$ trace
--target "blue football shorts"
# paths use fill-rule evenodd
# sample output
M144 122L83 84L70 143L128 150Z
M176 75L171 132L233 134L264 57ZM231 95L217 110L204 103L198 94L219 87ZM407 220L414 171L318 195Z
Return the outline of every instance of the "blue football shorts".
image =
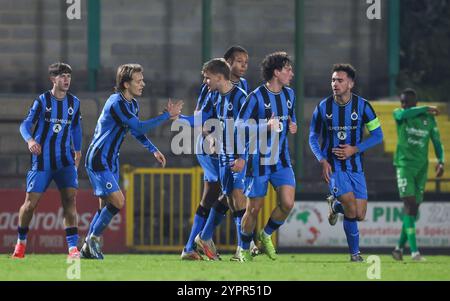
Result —
M292 167L287 167L278 170L278 171L265 175L256 177L252 176L246 177L245 182L245 196L252 198L262 197L266 196L268 188L269 181L275 189L281 186L287 185L295 187L296 183L295 176Z
M337 197L338 197L349 192L353 192L356 199L362 199L367 200L367 190L365 177L364 172L338 171L332 173L329 185L330 193Z
M32 170L28 171L26 180L27 184L26 192L31 192L42 193L46 191L52 180L54 180L57 186L60 190L64 188L78 188L78 178L77 171L74 165L61 168L57 170L50 170L44 171Z

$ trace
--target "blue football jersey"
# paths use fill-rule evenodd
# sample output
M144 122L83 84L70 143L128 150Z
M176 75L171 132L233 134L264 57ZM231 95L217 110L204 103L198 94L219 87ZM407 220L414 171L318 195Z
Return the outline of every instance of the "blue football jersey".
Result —
M20 127L20 131L25 141L27 141L32 138L41 145L41 155L31 155L31 169L40 171L55 170L74 164L74 156L73 151L81 151L82 134L80 102L78 98L71 93L67 93L64 99L57 99L52 95L51 91L47 91L34 100L27 117L25 118ZM36 124L34 131L31 135L32 124Z
M289 118L296 124L295 107L295 95L293 90L288 87L283 87L279 93L275 93L267 89L266 85L261 85L249 94L245 102L240 111L237 123L239 127L245 127L250 119L256 123L257 128L252 129L259 129L258 133L249 135L255 139L254 143L246 141L248 155L247 166L247 176L260 176L272 173L282 168L292 167L289 153L288 140L288 126ZM280 120L280 127L276 134L274 134L269 131L265 131L267 122L273 115ZM278 144L272 143L272 135L278 135ZM253 150L248 146L253 144L255 145ZM262 138L263 133L267 135L266 139ZM262 146L266 146L263 150Z
M218 119L221 125L220 129L221 131L218 142L220 149L220 163L223 165L234 160L238 154L238 145L237 134L235 125L235 121L238 117L240 109L244 103L247 96L246 92L238 86L234 86L230 91L225 94L218 93L216 100L213 107L214 108L213 112L214 117Z
M346 105L340 105L335 101L333 96L329 96L321 101L314 110L310 127L310 145L318 160L327 159L331 166L333 171L347 171L358 172L363 171L363 152L358 152L346 160L339 160L332 152L332 148L336 148L340 145L347 144L354 146L360 145L363 141L364 127L367 126L370 131L381 130L376 114L369 102L356 94L352 94L351 100ZM321 137L322 142L319 149L318 138Z
M207 85L204 82L201 86L195 109L196 114L203 114L203 121L209 118L212 118L213 115L217 117L216 115L216 111L213 111L215 106L217 103L219 95L218 91L210 91ZM204 141L204 135L198 135L198 138L195 143L196 144L195 149L195 154L209 154L204 149L203 145ZM247 82L244 78L240 78L239 82L232 82L234 86L238 87L244 91L246 96L249 86ZM193 128L194 125L194 120L193 116L186 116L182 115L180 118L188 121ZM218 155L215 153L209 155L216 157Z

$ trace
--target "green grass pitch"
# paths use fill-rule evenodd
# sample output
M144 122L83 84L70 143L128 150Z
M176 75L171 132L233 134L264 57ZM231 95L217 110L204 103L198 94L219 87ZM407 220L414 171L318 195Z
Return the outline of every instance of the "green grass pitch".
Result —
M367 271L371 264L367 263L349 263L347 254L280 254L277 261L272 261L264 255L257 256L253 262L249 263L229 262L230 255L222 255L223 261L181 261L179 255L133 255L129 254L119 255L106 254L104 261L88 260L80 260L80 280L180 280L224 280L229 281L289 280L344 280L367 281ZM6 254L0 254L0 280L56 280L61 281L68 280L67 275L68 268L75 266L68 263L64 254L46 255L29 254L24 260L13 260ZM380 263L381 280L450 280L450 256L427 256L427 262L412 262L409 256L405 256L404 262L397 262L387 255L380 255Z

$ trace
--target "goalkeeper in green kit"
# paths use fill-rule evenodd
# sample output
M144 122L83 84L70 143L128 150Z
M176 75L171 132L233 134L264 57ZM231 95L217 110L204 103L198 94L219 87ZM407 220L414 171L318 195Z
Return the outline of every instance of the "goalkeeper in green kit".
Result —
M438 161L436 168L436 177L441 177L444 172L444 154L443 147L440 141L440 136L434 116L439 113L436 107L430 106L417 106L416 92L412 89L405 89L400 96L401 108L394 110L393 114L397 126L398 142L394 158L394 164L396 168L398 189L400 197L404 204L404 209L403 224L399 241L395 249L392 253L394 260L403 260L403 248L408 241L411 251L412 260L419 261L423 261L426 259L419 253L416 242L416 234L415 223L418 213L419 206L423 200L423 196L425 185L427 180L428 160L428 147L430 138L431 138Z

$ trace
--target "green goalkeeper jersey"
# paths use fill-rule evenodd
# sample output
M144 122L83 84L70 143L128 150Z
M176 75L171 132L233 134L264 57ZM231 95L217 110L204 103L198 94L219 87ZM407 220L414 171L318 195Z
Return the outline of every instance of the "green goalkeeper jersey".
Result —
M444 153L442 144L441 144L439 131L434 116L428 113L428 106L421 106L407 109L396 109L393 113L397 126L398 141L396 151L394 157L394 165L397 167L406 167L415 169L419 169L428 163L428 146L430 137L433 143L436 156L440 163L444 163Z

